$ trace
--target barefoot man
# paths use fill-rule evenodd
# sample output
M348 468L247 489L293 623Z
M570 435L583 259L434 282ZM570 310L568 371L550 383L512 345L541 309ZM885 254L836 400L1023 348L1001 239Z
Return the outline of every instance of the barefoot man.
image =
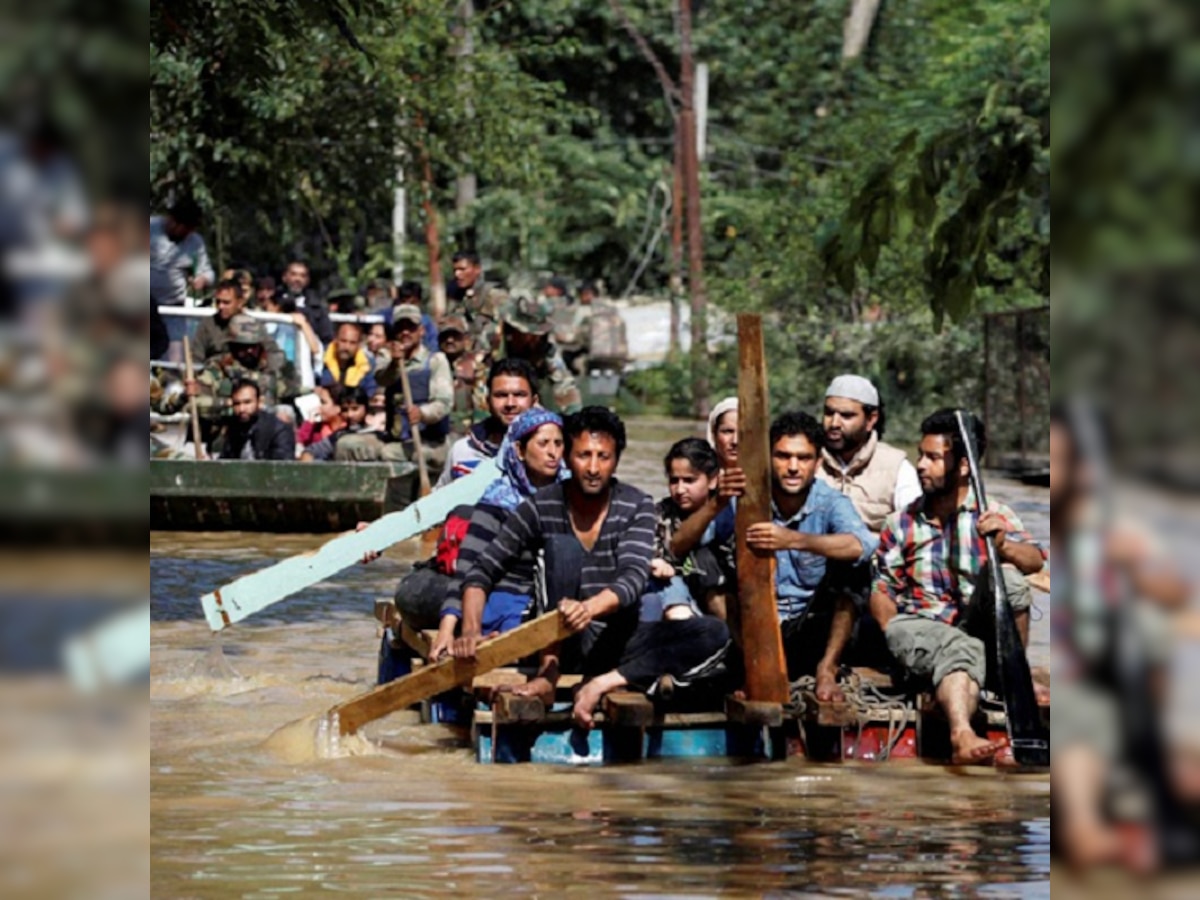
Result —
M773 520L750 525L745 541L753 550L776 554L776 596L790 681L815 673L818 699L835 701L845 699L836 681L842 655L852 635L855 615L853 599L845 589L854 568L867 566L878 544L849 499L815 477L825 434L817 419L804 412L789 412L778 417L770 427Z
M930 679L950 724L953 764L986 762L1005 746L1006 740L991 742L975 734L970 722L987 676L987 650L984 637L992 615L968 615L978 591L980 610L989 613L985 537L992 534L1005 571L1003 584L1023 639L1027 639L1031 596L1022 576L1042 570L1046 557L1011 509L997 502L982 512L970 488L968 465L953 410L943 409L924 419L917 468L923 496L903 510L888 517L881 535L877 559L879 572L870 601L872 614L883 630L888 647L901 666L920 679ZM981 457L987 444L983 424L973 416L968 416Z
M639 603L648 578L657 518L652 500L644 492L615 478L615 471L627 439L622 421L604 407L592 406L566 418L564 432L566 461L573 477L541 489L512 511L495 539L464 576L464 608L475 592L486 594L523 552L545 553L545 606L558 608L576 637L543 653L537 677L515 691L551 702L560 671L582 671L586 679L576 698L574 715L579 726L592 727L594 710L605 693L626 686L649 691L663 674L678 679L693 678L722 659L729 640L725 623L708 615L680 621L639 622ZM481 630L464 624L463 634L452 644L451 653L458 658L473 658Z

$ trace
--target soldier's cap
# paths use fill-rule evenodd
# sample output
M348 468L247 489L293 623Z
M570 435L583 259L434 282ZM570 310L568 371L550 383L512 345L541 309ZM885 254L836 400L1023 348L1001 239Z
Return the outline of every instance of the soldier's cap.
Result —
M265 330L262 324L251 316L244 313L239 313L231 318L228 328L228 342L232 344L261 344L265 339Z
M401 322L414 322L419 325L425 319L421 315L421 307L415 304L402 304L398 306L391 307L391 317L392 323Z
M464 335L469 331L465 320L462 316L454 315L450 315L442 318L438 323L438 327L439 335L453 332L457 332Z
M504 309L503 318L505 324L523 333L541 335L549 333L553 327L549 317L552 311L546 308L544 304L535 299L524 296L520 296L513 299Z
M415 323L419 325L423 320L423 316L419 307L414 304L401 304L394 307L392 313L393 324L400 321L407 321Z

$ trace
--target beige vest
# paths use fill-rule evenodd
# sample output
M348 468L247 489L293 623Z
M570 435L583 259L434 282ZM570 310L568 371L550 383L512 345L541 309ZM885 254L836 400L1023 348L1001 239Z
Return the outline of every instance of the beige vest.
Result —
M818 477L850 499L860 516L872 532L879 533L887 516L893 512L893 499L900 467L907 458L903 451L879 440L877 434L873 433L846 468L827 450L823 450L821 462L818 468Z

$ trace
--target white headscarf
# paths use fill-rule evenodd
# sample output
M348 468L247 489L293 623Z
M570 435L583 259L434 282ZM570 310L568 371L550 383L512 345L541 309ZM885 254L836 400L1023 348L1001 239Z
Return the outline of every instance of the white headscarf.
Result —
M727 397L714 406L710 413L708 418L707 437L708 442L715 448L716 446L716 427L719 420L726 412L738 410L738 397Z

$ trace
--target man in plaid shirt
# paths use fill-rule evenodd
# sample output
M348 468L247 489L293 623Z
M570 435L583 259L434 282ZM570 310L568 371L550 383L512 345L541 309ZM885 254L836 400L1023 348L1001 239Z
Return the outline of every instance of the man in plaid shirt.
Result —
M871 611L884 631L889 651L910 674L933 682L937 698L949 718L954 764L986 762L1005 746L1005 741L992 742L976 735L970 724L987 672L986 630L993 620L986 568L986 536L994 536L1003 571L1004 585L1023 643L1028 639L1030 594L1022 576L1042 570L1046 557L1012 510L999 503L982 512L970 487L968 464L953 409L942 409L923 421L917 468L923 496L905 509L889 516L881 533L877 559L879 573L872 591ZM978 451L982 455L987 442L982 422L969 415Z

